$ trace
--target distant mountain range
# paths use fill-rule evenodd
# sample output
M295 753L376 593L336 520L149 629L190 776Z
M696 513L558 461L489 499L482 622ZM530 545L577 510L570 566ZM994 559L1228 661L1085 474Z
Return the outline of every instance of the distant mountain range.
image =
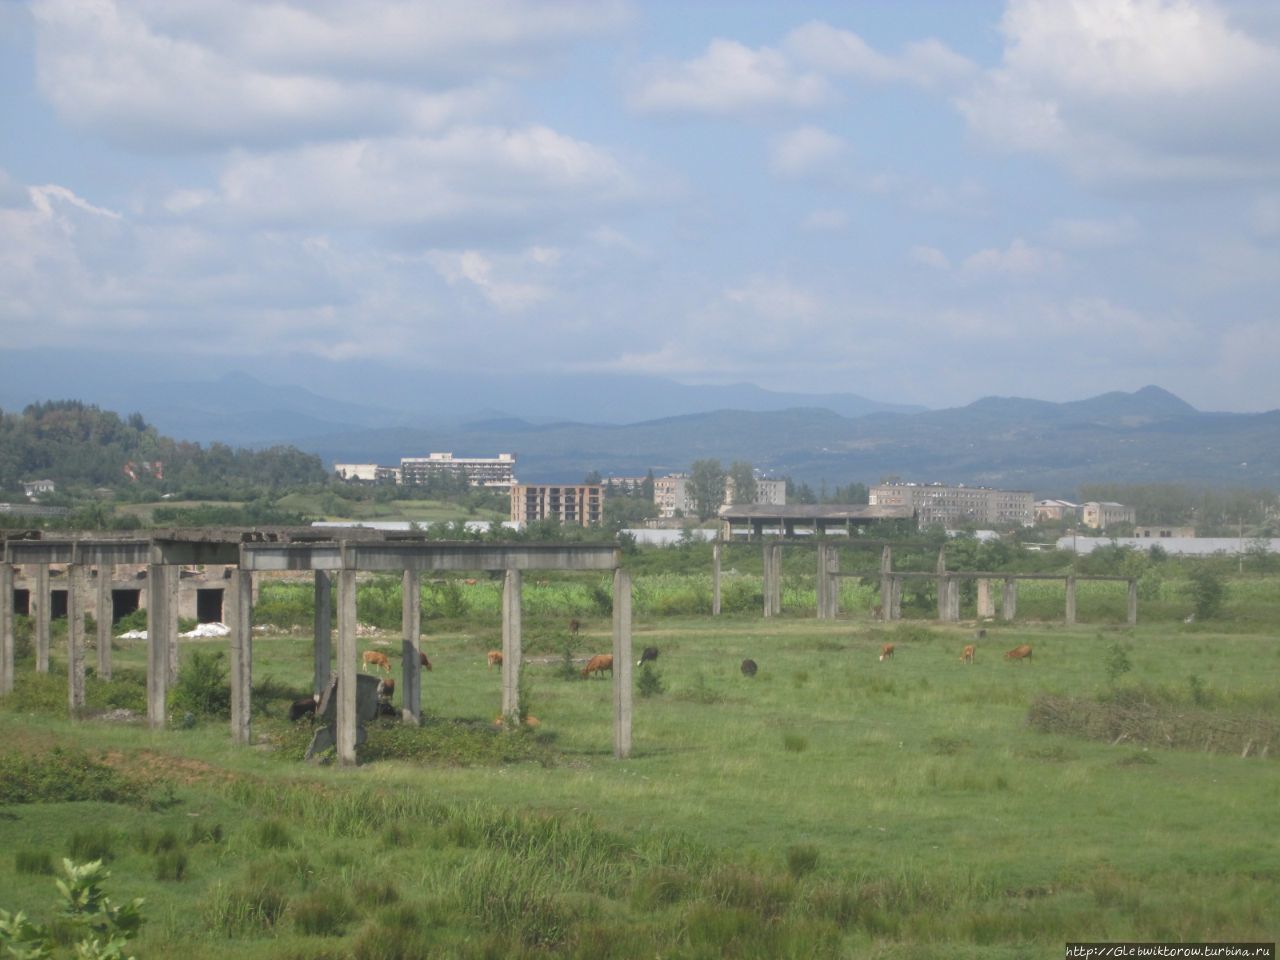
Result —
M1032 490L1038 496L1073 497L1082 483L1180 483L1221 487L1280 487L1280 411L1252 414L1205 413L1155 385L1066 403L990 396L963 407L932 411L870 400L855 394L800 395L768 391L752 385L688 386L659 378L586 375L551 377L489 373L411 373L368 364L334 363L303 378L299 359L280 358L276 378L311 383L311 388L265 382L262 371L203 373L191 362L158 370L141 360L108 364L70 352L11 351L0 357L0 407L13 411L35 400L75 398L126 414L138 410L164 433L182 439L246 446L291 443L330 462L398 463L400 458L444 450L476 457L511 451L519 456L518 477L527 481L577 480L594 470L610 476L685 470L694 459L746 460L767 471L819 486L895 477L918 482L940 481Z

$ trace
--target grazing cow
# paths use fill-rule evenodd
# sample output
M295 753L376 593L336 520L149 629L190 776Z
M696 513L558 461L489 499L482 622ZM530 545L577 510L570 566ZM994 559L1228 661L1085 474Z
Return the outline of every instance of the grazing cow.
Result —
M489 669L496 665L500 667L503 663L503 654L499 651L494 650L488 652L487 656Z
M637 666L640 666L647 662L657 661L659 654L659 649L655 646L649 646L644 649L640 658L637 662Z
M576 638L579 633L581 625L579 619L574 618L569 621L569 630L572 637Z
M1025 660L1030 661L1032 657L1032 647L1028 644L1022 644L1007 652L1005 655L1005 660Z
M612 674L613 670L613 658L611 654L604 654L602 655L595 655L590 658L582 672L582 677L586 680L593 672L602 675L606 669Z
M431 663L426 654L419 650L420 666L428 671L432 671L433 668Z
M961 659L963 663L970 664L974 663L976 651L976 646L973 644L968 644L963 649Z
M894 656L895 646L892 642L883 644L881 653L878 659L882 662Z
M319 694L313 694L312 696L294 701L290 706L289 717L290 722L296 722L305 716L310 717L311 721L314 722L317 706L319 699Z
M469 586L473 586L477 585L477 579L473 578L468 578L464 580L465 585Z
M371 665L386 671L389 675L391 672L388 656L384 653L370 650L366 651L362 654L362 668L366 673Z
M380 699L390 701L394 695L395 691L395 682L393 678L388 677L380 680L377 689L377 697Z
M749 677L754 677L757 673L758 667L756 662L752 659L748 658L743 660L741 666L741 671L744 676Z

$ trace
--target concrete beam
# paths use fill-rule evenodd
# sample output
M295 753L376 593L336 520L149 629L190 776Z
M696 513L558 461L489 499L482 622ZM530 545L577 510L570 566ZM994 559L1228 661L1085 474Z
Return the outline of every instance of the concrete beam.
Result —
M313 693L322 693L327 687L331 675L332 645L332 582L328 573L318 569L314 574L314 613L313 617L314 635L313 658Z
M177 568L165 565L152 565L148 571L147 585L148 597L147 615L148 643L147 681L148 701L148 724L154 731L165 728L167 709L167 693L170 671L170 635L172 620L170 610L176 600Z
M48 673L49 667L51 619L51 599L49 581L49 567L42 563L36 566L34 589L30 597L30 602L34 612L34 642L36 658L36 670L40 673Z
M83 565L71 564L66 568L67 582L67 634L68 706L70 716L75 719L83 709L85 704L85 664L83 598Z
M356 765L357 719L356 715L357 687L357 644L356 633L357 619L356 574L354 570L344 569L338 575L338 637L337 666L338 680L336 716L336 749L338 764L346 766Z
M352 570L382 572L400 572L409 569L423 571L457 571L525 569L560 570L612 570L621 565L620 549L613 544L495 544L420 542L409 543L397 542L375 543L360 542L340 545L336 543L308 544L248 543L240 546L240 563L243 568L264 571L297 570L337 570L343 568L343 556Z
M114 568L109 564L98 562L96 588L97 593L96 668L98 678L109 681L112 676L112 655L113 597L111 584Z
M503 594L503 612L502 639L503 649L501 714L508 729L518 723L519 701L519 681L522 662L522 572L514 569L506 571Z
M632 596L630 575L627 571L620 569L614 571L613 590L613 636L614 754L616 759L628 759L632 745L632 703L633 699L631 605Z
M240 546L239 542L195 541L156 539L151 542L151 562L172 565L238 565L240 556Z
M231 627L230 646L231 730L232 741L239 746L252 744L251 713L253 638L253 576L251 572L236 570L230 582L229 603Z
M420 577L419 571L405 570L402 577L402 719L405 724L419 725L421 710L421 661L418 643L421 630Z
M15 655L15 629L13 583L13 565L7 562L0 562L0 696L6 696L14 690Z

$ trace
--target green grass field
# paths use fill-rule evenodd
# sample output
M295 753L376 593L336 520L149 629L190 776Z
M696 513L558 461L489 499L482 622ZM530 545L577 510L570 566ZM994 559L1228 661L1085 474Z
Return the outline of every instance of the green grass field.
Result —
M204 722L154 735L134 723L66 719L62 677L37 678L24 663L17 692L0 706L0 761L49 756L54 746L77 747L131 784L132 801L10 802L0 807L0 907L47 917L54 885L41 866L73 852L111 851L112 897L147 897L139 957L229 957L1021 957L1060 956L1065 940L1276 940L1280 929L1280 743L1241 755L1041 733L1028 724L1029 707L1042 694L1096 698L1137 690L1175 712L1280 718L1280 642L1260 628L1169 622L1139 625L989 624L972 667L958 660L974 626L727 617L637 615L634 649L657 645L663 693L635 699L634 754L627 762L612 759L611 683L561 677L564 616L548 601L528 614L527 707L541 722L535 731L502 735L491 727L500 705L499 671L486 668L485 651L499 645L497 621L477 595L475 616L427 621L424 728L375 727L365 751L358 769L308 766L299 759L309 733L284 722L288 693L309 687L311 650L306 636L270 635L255 642L254 681L264 686L254 748L233 749L225 723ZM608 615L586 615L576 656L609 650ZM122 672L145 665L145 643L123 643L115 658ZM124 683L92 686L93 702L126 702ZM1032 663L1006 663L1000 654L1021 642L1035 646ZM26 780L58 783L63 755ZM1107 621L1114 596L1080 599ZM753 680L738 671L748 655L761 666ZM892 661L877 661L882 642L896 643Z

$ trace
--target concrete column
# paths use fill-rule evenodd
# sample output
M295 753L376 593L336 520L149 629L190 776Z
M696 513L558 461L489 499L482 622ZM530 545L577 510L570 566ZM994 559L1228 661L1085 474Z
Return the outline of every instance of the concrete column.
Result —
M421 705L421 661L418 643L421 630L420 573L415 570L404 570L402 582L402 721L407 724L417 725L420 721Z
M771 571L771 588L767 599L770 606L771 616L780 616L782 604L781 598L782 562L782 545L775 543L768 546L771 553L770 567Z
M1127 614L1127 619L1128 625L1133 626L1137 624L1138 604L1138 582L1135 578L1128 581Z
M721 613L721 572L723 544L718 541L713 544L712 573L712 615L718 617Z
M771 597L772 593L772 581L771 566L772 556L771 545L767 543L763 546L762 559L762 581L763 615L766 619L772 615Z
M937 597L938 621L948 621L950 608L949 591L951 584L950 578L946 576L945 546L940 549L936 566L938 576L936 589Z
M176 684L179 670L179 648L178 643L181 572L182 566L173 566L170 573L168 614L169 620L168 630L169 644L168 667L168 683L172 685Z
M50 624L51 602L49 580L49 569L46 563L35 564L35 579L34 588L30 596L30 601L34 609L34 642L36 658L36 670L40 673L48 673L49 667L51 622Z
M976 614L979 619L993 618L995 614L994 604L991 587L991 581L986 578L977 580L977 601Z
M902 597L904 585L904 578L894 575L891 579L891 602L888 612L887 610L888 619L896 621L901 619L901 613Z
M1018 583L1016 579L1010 578L1006 578L1004 583L1002 617L1005 621L1012 621L1016 615L1017 605Z
M510 727L518 723L519 705L519 679L522 666L522 573L518 570L507 570L505 577L503 599L503 632L502 696L501 711L504 724Z
M252 744L251 711L253 633L253 572L236 568L233 572L225 614L231 620L230 651L231 718L231 731L233 742L238 745Z
M314 571L314 613L313 617L314 645L313 692L322 693L327 687L331 675L332 643L332 580L326 571Z
M839 614L841 581L838 576L840 569L839 552L835 544L827 545L828 562L827 567L828 585L828 619L836 619Z
M827 618L828 604L828 593L830 586L830 581L826 569L826 544L819 542L816 554L816 576L815 580L816 606L816 613L817 619L822 620Z
M85 705L85 668L83 602L83 564L73 563L67 566L67 615L68 705L70 715L74 718Z
M13 565L6 562L0 562L0 697L12 693L14 686L15 658L15 631L13 585Z
M357 630L356 571L343 568L338 575L338 646L337 650L338 698L336 713L336 752L339 765L350 766L356 763L357 720L356 715L357 687Z
M613 651L614 755L616 759L628 759L631 750L632 734L632 710L633 688L632 675L631 580L628 571L619 569L614 571L613 592L613 629L612 633Z
M961 597L961 580L952 576L948 576L948 621L957 623L960 619Z
M1075 625L1077 614L1076 593L1076 579L1074 575L1068 575L1066 578L1065 597L1065 620L1067 625Z
M167 699L170 671L170 632L173 626L170 611L174 598L170 582L177 583L177 568L170 565L153 563L148 567L147 588L148 662L147 666L148 722L152 730L164 729L166 723Z
M97 674L101 679L110 680L112 675L112 652L111 648L113 620L113 597L111 585L114 569L111 564L99 564L97 568L97 617L96 646Z
M880 595L881 617L885 622L893 619L893 605L894 579L892 575L892 548L887 544L883 546L880 567Z

